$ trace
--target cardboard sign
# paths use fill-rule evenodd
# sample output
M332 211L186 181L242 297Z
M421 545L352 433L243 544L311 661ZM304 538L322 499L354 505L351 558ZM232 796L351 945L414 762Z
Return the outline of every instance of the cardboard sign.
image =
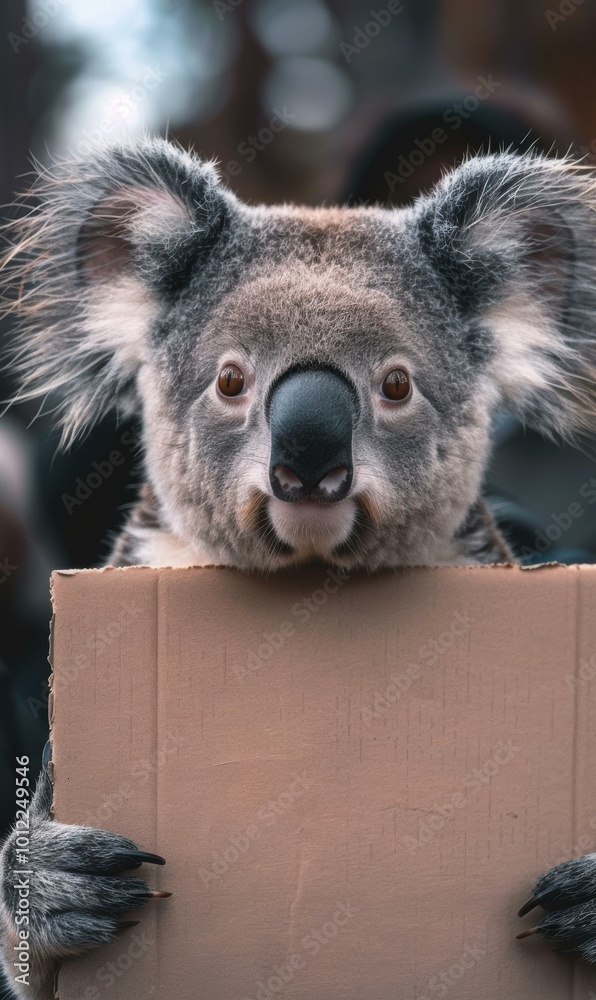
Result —
M166 868L142 870L151 884L174 894L139 911L140 925L91 955L64 964L59 981L60 1000L273 1000L427 1000L438 995L460 1000L586 1000L596 993L596 972L555 952L537 936L518 942L514 935L537 921L515 917L537 877L559 861L596 849L596 567L550 566L526 570L516 567L412 569L373 576L347 575L321 568L263 578L221 568L95 570L54 574L52 729L56 818L127 833L141 848L165 855Z

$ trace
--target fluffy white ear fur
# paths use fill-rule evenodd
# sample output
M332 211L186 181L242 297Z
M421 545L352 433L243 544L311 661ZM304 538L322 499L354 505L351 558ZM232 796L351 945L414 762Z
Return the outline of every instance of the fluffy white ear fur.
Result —
M82 319L83 333L79 349L93 356L100 354L111 354L111 366L124 377L132 379L146 355L147 333L160 312L159 299L143 279L142 270L135 267L135 253L146 244L168 244L185 238L192 231L192 220L187 207L176 197L164 191L128 188L100 203L94 209L91 218L79 235L78 250L79 268L89 292Z
M429 244L437 266L473 316L492 332L496 348L492 365L493 380L506 403L516 414L543 432L576 441L596 433L596 185L593 172L568 160L551 160L542 156L498 155L472 158L443 180L432 195L423 201L422 211L431 219Z
M114 367L128 377L133 377L144 359L148 331L159 313L159 304L155 296L136 277L123 275L110 281L105 279L97 287L90 290L82 321L84 338L81 342L81 350L88 351L92 355L112 353Z
M65 446L114 406L134 401L134 377L145 355L148 332L163 307L157 280L176 266L187 245L209 228L209 221L218 208L221 192L215 169L163 140L154 139L100 149L84 161L64 161L41 173L32 191L33 205L27 216L12 227L13 245L4 261L4 287L17 290L17 299L6 297L3 312L16 315L18 346L13 356L13 365L23 385L17 399L29 399L57 392Z
M94 205L87 219L83 221L77 243L77 255L81 272L88 283L110 279L125 270L131 270L135 250L152 240L161 243L184 238L192 229L192 218L187 206L177 197L170 192L144 187L125 187L108 196Z

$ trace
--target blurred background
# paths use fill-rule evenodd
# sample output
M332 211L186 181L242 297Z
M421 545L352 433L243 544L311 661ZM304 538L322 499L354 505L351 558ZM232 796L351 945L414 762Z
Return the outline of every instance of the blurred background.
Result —
M91 142L145 130L173 137L208 158L217 158L228 186L249 202L359 203L406 204L469 152L506 147L541 150L553 155L570 151L596 162L596 3L589 0L220 0L13 0L0 6L0 201L5 205L27 187L32 155L44 163L54 156L85 152ZM94 566L106 559L112 535L134 497L140 474L134 427L105 422L69 454L59 454L53 418L31 406L12 407L0 420L0 786L0 828L13 818L14 755L28 753L36 770L47 732L48 573L53 568ZM519 556L525 561L596 561L596 468L590 459L574 449L559 449L503 417L486 491ZM9 371L0 371L0 400L8 400L14 390ZM106 459L115 448L124 461L111 469ZM9 322L0 329L3 347L11 342Z

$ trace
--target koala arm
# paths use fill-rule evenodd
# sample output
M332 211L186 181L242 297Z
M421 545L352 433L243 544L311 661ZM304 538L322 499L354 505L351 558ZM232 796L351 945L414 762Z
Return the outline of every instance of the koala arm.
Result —
M57 822L51 818L52 788L48 770L44 767L31 803L30 816L28 877L22 875L23 866L18 860L17 831L13 829L3 846L0 855L0 921L2 930L0 956L8 981L16 996L33 1000L53 1000L56 975L61 961L83 953L110 941L139 921L120 920L122 914L145 905L152 898L170 896L169 892L155 892L143 879L123 874L145 863L164 864L163 858L140 851L132 841L118 834ZM20 963L17 946L27 940L28 963Z

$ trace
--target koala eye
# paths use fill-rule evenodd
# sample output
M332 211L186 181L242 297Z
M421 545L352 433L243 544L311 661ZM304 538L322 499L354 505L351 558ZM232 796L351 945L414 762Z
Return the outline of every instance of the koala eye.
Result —
M218 388L222 395L229 397L237 396L241 393L244 386L244 375L241 369L235 365L231 364L225 366L221 371L218 377Z
M382 392L385 397L392 401L404 401L411 395L411 381L407 372L401 369L394 369L386 375L382 384Z

